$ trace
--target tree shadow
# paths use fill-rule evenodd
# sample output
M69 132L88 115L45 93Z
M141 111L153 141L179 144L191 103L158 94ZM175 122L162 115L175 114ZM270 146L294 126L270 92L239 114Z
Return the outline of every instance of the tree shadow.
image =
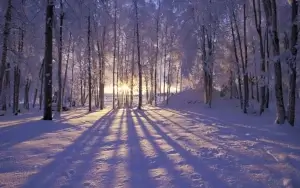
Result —
M146 120L161 137L165 140L168 145L172 147L175 151L177 153L183 158L185 162L180 165L186 165L191 166L194 170L194 175L193 173L194 178L198 179L199 180L198 185L194 185L197 187L198 186L215 187L219 187L221 186L225 188L229 186L226 181L223 180L218 172L212 171L211 167L221 162L216 159L216 161L210 161L211 163L204 162L203 159L202 159L197 156L193 154L168 135L160 126L164 127L168 125L163 123L160 125L158 125L157 122L153 121L146 113L142 111L138 111L138 114ZM235 167L227 163L228 167L228 172L233 171L237 170L236 169ZM188 184L190 183L185 182L185 186L182 187L192 187ZM173 177L176 178L180 178L177 176Z
M116 112L111 110L97 121L88 129L84 132L70 145L63 151L54 156L52 162L43 167L35 174L28 178L24 185L22 186L23 188L40 187L54 187L60 180L64 183L63 187L72 187L80 185L85 173L89 171L94 157L97 153L99 149L99 144L102 143L104 137L109 134L108 131L114 119Z
M290 132L285 129L291 127L284 127L267 123L269 121L261 121L260 117L247 117L246 114L244 119L236 116L226 117L218 113L212 113L204 111L195 110L191 109L187 110L169 109L169 112L174 113L178 116L180 116L184 119L190 120L197 125L212 127L216 129L216 131L209 132L202 136L204 138L208 138L220 147L233 154L238 159L237 162L241 165L260 165L264 170L269 172L273 178L280 177L291 176L299 180L300 158L295 156L300 156L300 145L295 143L299 143L299 136L295 136L295 132ZM183 127L169 118L163 115L157 111L154 112L175 124L176 126ZM271 166L275 166L282 165L289 166L285 169L279 170L271 169Z
M47 133L57 132L58 131L67 129L72 127L71 125L62 123L54 123L50 121L36 120L32 120L34 121L28 121L24 123L22 121L17 123L19 123L20 124L11 125L3 127L0 127L0 150L7 150L15 145L23 142L32 140L39 137L40 136Z
M132 109L128 109L127 112L127 129L128 139L127 141L129 153L128 158L129 159L128 164L128 171L130 174L130 178L129 183L131 188L136 188L141 187L150 188L155 187L155 184L149 174L148 167L148 162L143 152L141 147L142 147L140 143L141 139L137 132L136 127L137 125L134 123Z

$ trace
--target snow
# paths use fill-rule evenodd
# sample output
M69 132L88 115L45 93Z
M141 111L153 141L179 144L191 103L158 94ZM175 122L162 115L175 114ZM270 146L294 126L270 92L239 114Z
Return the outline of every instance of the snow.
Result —
M267 111L263 117L242 114L232 101L220 99L214 101L212 109L204 107L196 92L191 90L171 97L169 106L152 107L148 106L142 110L130 109L120 109L113 111L109 109L87 113L86 109L81 108L62 113L60 119L52 121L41 121L41 113L36 112L14 116L6 116L0 117L0 187L45 188L60 187L87 187L108 188L112 187L137 188L164 188L168 187L181 188L207 187L216 188L237 187L250 188L254 187L263 188L300 187L300 132L299 125L293 128L286 125L279 126L274 124L273 113ZM187 101L199 100L196 104Z

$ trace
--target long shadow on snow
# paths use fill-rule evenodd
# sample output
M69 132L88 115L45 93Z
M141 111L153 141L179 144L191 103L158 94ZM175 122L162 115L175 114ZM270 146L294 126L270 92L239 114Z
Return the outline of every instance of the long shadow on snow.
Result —
M158 139L153 136L150 132L146 125L146 123L151 123L145 119L144 121L141 119L145 117L139 114L143 113L138 111L134 111L134 113L137 118L138 124L140 127L145 136L145 139L148 140L154 149L157 155L155 159L150 159L153 161L148 161L148 169L162 168L166 169L168 177L169 176L171 176L173 182L175 187L192 187L192 182L191 182L186 178L182 176L180 171L179 171L174 168L176 164L175 164L169 159L168 155L170 154L174 154L175 148L171 148L173 149L173 151L167 152L163 151L156 141L154 140ZM150 124L150 127L154 125ZM160 135L158 131L158 135Z
M217 173L213 171L209 168L209 165L215 165L215 163L213 164L208 164L204 163L201 159L191 153L184 148L172 138L165 133L159 126L156 122L155 122L146 114L142 111L139 111L140 116L142 116L166 142L169 145L184 159L186 163L194 168L196 174L192 174L199 179L201 179L201 182L206 182L204 183L206 187L219 187L221 186L225 188L229 187L229 185L219 177ZM199 184L192 187L202 186L203 187L204 186Z
M106 145L103 146L109 146L114 150L112 156L109 160L105 161L110 165L116 165L120 160L120 158L118 156L118 152L120 148L123 141L121 139L122 129L122 125L124 121L125 115L125 110L122 110L122 114L120 118L120 123L119 123L116 137L117 139L111 143L109 142L104 144ZM117 168L115 167L110 167L108 172L107 172L102 176L105 177L105 180L101 182L105 185L102 185L102 187L109 188L114 188L112 187L116 185L113 185L117 177L116 176L116 172ZM114 145L111 145L112 144Z
M219 132L211 133L219 137L223 135L225 136L230 134L235 136L235 139L239 139L243 141L251 141L256 142L261 146L259 147L264 147L268 148L273 147L277 148L284 152L291 153L300 154L300 145L295 145L295 143L299 143L300 141L299 137L294 137L299 139L299 141L294 140L290 139L291 137L285 133L280 130L280 125L276 125L272 126L264 125L260 126L260 122L259 117L253 117L252 122L243 122L237 119L231 119L224 117L217 117L216 115L210 114L208 115L197 112L182 110L174 110L169 111L175 113L185 118L191 119L197 122L202 123L216 127L220 130L217 131ZM240 115L245 115L244 113ZM295 136L294 134L290 136Z
M213 133L199 134L193 132L199 132L199 130L193 130L193 128L186 128L178 123L163 115L162 113L152 112L161 118L170 122L172 126L168 126L168 124L161 123L165 125L164 128L171 132L175 132L169 127L175 126L184 132L197 136L197 140L201 142L202 140L213 145L219 149L208 149L202 148L197 151L201 152L201 156L202 160L209 160L211 164L209 166L216 164L221 164L222 165L217 167L219 171L225 172L225 176L233 178L237 177L245 182L247 186L253 186L260 187L264 185L258 182L249 181L249 177L241 173L240 174L241 169L240 164L247 165L255 164L266 170L273 171L266 166L272 164L276 164L273 158L266 153L264 153L264 159L252 155L248 153L243 150L235 150L234 147L236 146L231 144L230 141L235 142L238 140L234 139L222 139L223 134L219 134L219 130ZM226 158L222 157L219 161L214 161L214 154L224 153L229 154ZM190 141L192 137L190 138L186 137L185 143L192 147L194 147L195 144ZM205 122L200 122L201 124L197 126L213 127L217 125L211 125L203 123ZM239 144L241 143L246 140L240 140ZM227 164L235 169L229 168ZM192 125L187 127L193 127ZM238 171L240 173L235 174ZM156 118L153 116L154 120ZM199 146L196 147L199 148Z
M234 145L229 144L230 142L235 143L237 140L240 143L247 143L251 142L256 144L251 145L247 145L248 151L252 149L264 153L265 159L260 158L260 159L255 156L247 156L239 157L239 163L246 165L255 161L260 163L266 169L271 172L274 178L288 175L284 171L280 172L270 169L262 163L268 161L274 164L278 162L281 163L285 163L291 165L294 170L290 176L296 179L300 179L300 163L299 159L288 157L289 154L300 156L300 147L295 139L300 137L294 136L295 132L292 132L288 135L282 131L280 125L273 125L273 127L268 125L262 125L258 117L245 117L253 121L244 122L240 118L224 117L218 117L217 114L210 113L206 114L191 110L187 111L187 110L170 109L169 111L181 116L184 118L193 120L193 121L218 128L219 130L206 135L206 137L216 138L219 143L228 143L225 149L230 150ZM283 160L276 158L269 154L269 152L276 154L277 152L284 153ZM295 138L291 139L291 137Z
M54 123L51 121L36 120L34 121L29 121L25 123L15 124L17 125L12 125L4 127L0 127L0 151L5 150L7 150L17 144L34 139L44 134L48 133L57 132L57 131L67 129L72 127L73 126L67 124L61 123Z
M63 151L54 156L54 160L45 166L40 169L36 174L32 175L22 187L23 188L38 188L42 187L49 188L54 187L60 178L64 177L66 180L64 187L73 187L80 184L86 172L90 171L90 163L93 159L97 152L99 148L99 144L106 135L108 135L108 131L114 118L116 112L110 111L105 115L97 121L87 130L81 135L70 145Z
M130 188L138 188L142 187L149 188L156 187L155 184L154 180L149 176L148 162L145 156L141 147L140 140L141 139L137 132L135 122L134 124L132 110L128 108L127 113L127 126L128 143L127 141L129 153L128 170L130 174L130 181L129 179Z

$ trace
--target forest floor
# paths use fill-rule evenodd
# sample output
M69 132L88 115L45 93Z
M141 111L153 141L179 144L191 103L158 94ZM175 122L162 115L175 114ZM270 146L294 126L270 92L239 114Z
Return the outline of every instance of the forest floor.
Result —
M0 117L0 187L12 188L16 187L29 188L77 188L85 187L106 188L173 188L195 188L199 187L208 188L249 188L263 188L300 187L300 126L293 128L287 125L274 125L273 120L267 114L265 118L230 111L226 104L223 108L213 109L205 108L195 104L190 104L183 107L146 107L142 110L128 109L111 110L107 109L99 112L87 113L85 109L75 109L68 112L64 112L59 120L49 121L42 121L39 112L12 117Z

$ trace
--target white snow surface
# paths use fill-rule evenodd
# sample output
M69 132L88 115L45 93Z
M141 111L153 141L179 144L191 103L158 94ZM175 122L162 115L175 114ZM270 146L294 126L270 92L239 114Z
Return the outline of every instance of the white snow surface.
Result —
M77 109L62 113L60 120L48 121L41 121L41 114L37 112L14 116L8 116L0 117L0 187L15 188L79 188L84 187L107 188L214 188L263 188L300 187L300 136L299 125L293 128L287 125L274 125L274 118L268 110L262 117L242 114L229 100L216 100L211 109L203 106L201 102L189 105L188 100L195 100L190 90L188 97L183 94L172 97L170 101L173 105L161 107L146 107L142 110L126 109L96 111L92 113L87 113L86 109Z

